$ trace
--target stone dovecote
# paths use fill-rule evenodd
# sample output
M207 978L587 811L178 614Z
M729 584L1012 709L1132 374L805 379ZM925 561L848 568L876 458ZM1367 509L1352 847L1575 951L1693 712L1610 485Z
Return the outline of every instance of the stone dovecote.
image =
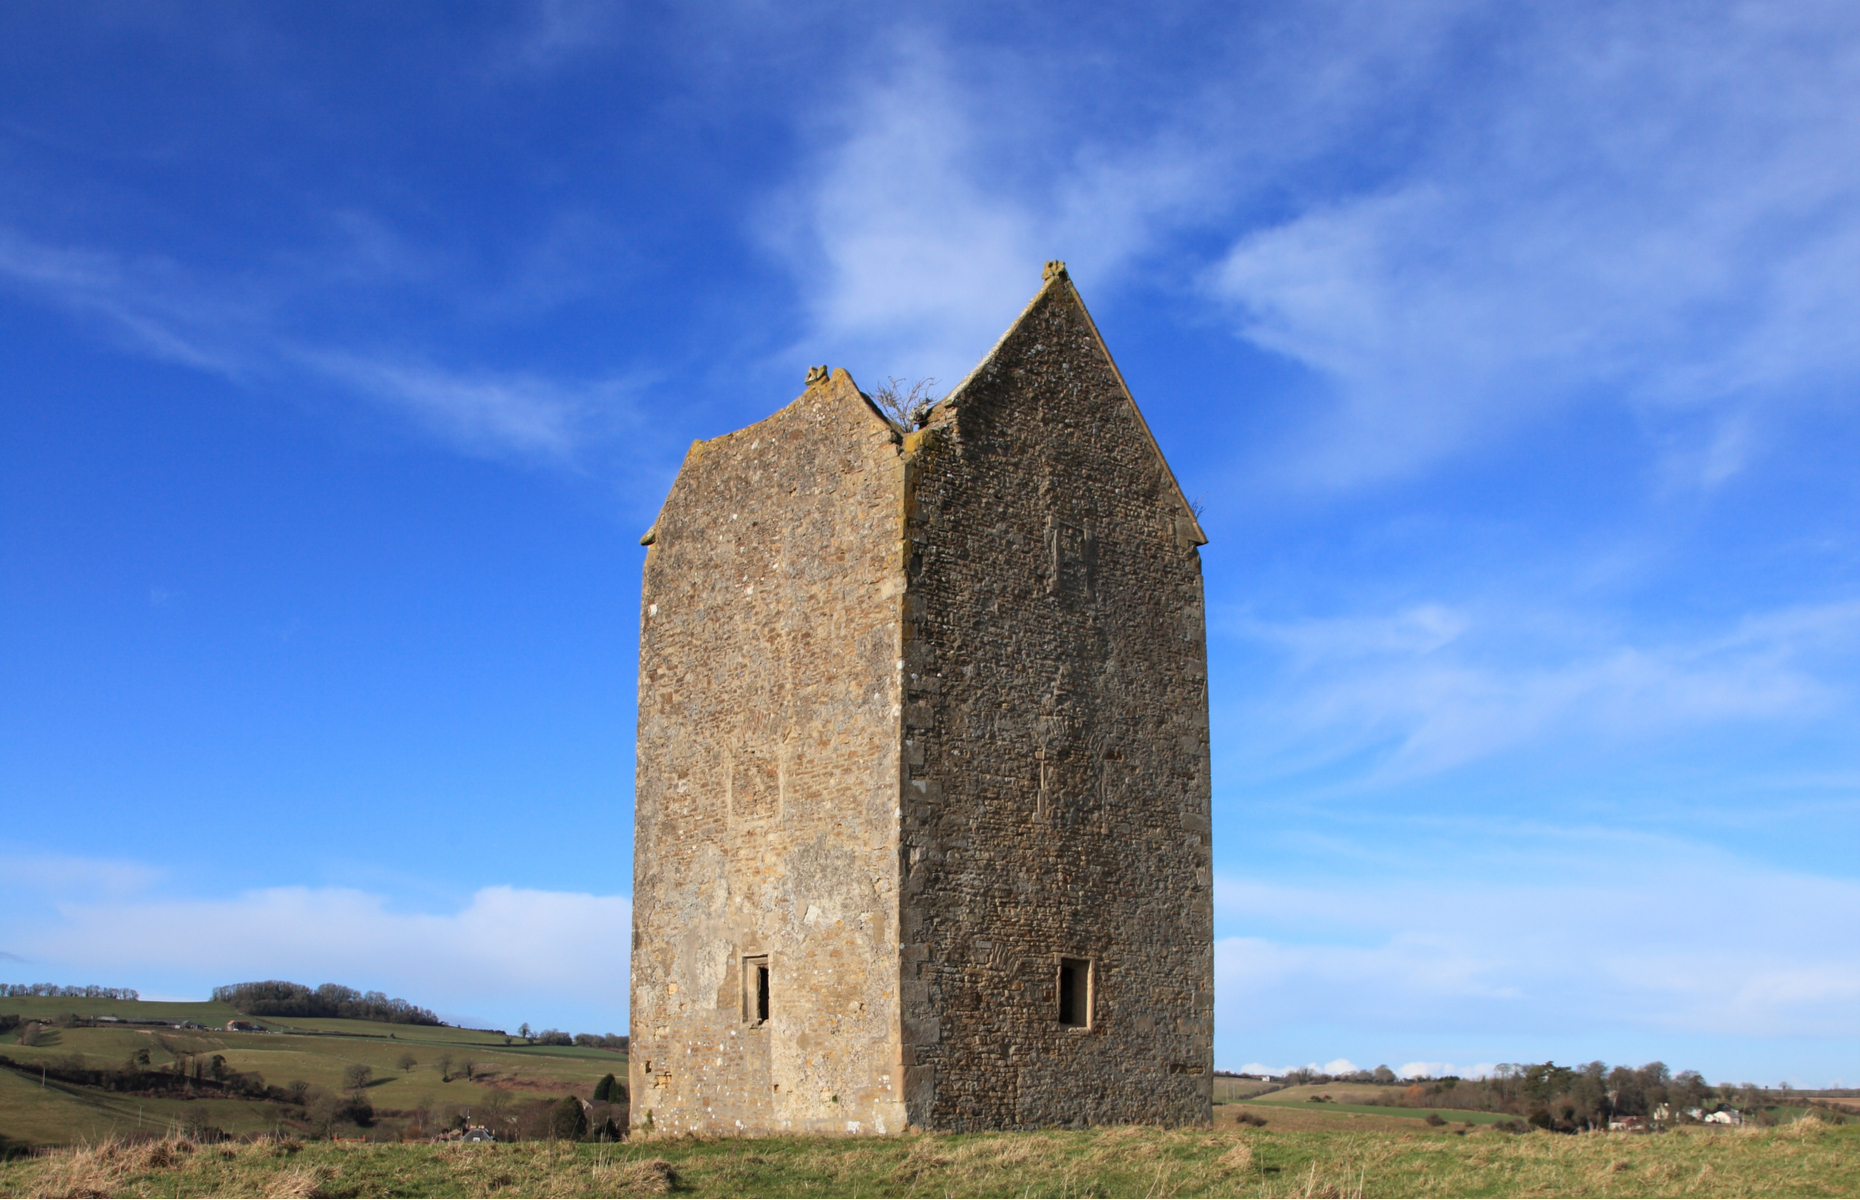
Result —
M890 422L841 370L812 369L798 399L758 424L692 447L646 542L642 604L631 1002L630 1112L642 1133L887 1132L1209 1120L1212 1043L1212 922L1205 630L1196 521L1062 264L1050 264L1042 290L977 368L911 431Z

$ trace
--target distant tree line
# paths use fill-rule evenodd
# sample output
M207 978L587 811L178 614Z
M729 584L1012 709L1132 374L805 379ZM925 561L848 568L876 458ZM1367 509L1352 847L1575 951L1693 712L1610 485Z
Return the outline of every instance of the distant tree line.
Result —
M602 1035L597 1035L586 1033L577 1033L572 1040L574 1045L582 1047L597 1048L623 1052L628 1049L629 1041L627 1035L616 1035L610 1032Z
M523 1037L528 1044L575 1046L624 1052L628 1051L629 1041L628 1035L617 1035L610 1032L599 1035L588 1033L571 1034L555 1029L533 1030L527 1022L519 1026L518 1036Z
M1674 1071L1658 1061L1636 1067L1594 1061L1567 1068L1551 1062L1535 1064L1500 1064L1490 1077L1478 1080L1448 1078L1411 1082L1401 1098L1405 1107L1437 1106L1512 1113L1541 1128L1567 1132L1605 1126L1609 1120L1625 1117L1653 1118L1664 1105L1668 1121L1685 1122L1688 1111L1707 1113L1733 1107L1760 1124L1767 1118L1764 1109L1777 1099L1768 1090L1751 1083L1711 1085L1697 1070Z
M156 1097L191 1097L205 1094L285 1101L292 1099L288 1090L267 1086L261 1074L233 1070L223 1055L194 1054L157 1039L162 1049L175 1056L171 1063L153 1066L149 1049L139 1048L116 1067L93 1067L81 1056L68 1056L62 1060L21 1063L0 1054L0 1067L25 1073L32 1079L46 1078L111 1092L139 1094Z
M64 986L48 983L18 984L0 984L0 997L53 997L135 1001L140 998L136 989L101 987L97 985Z
M443 1023L431 1010L414 1005L401 998L390 998L378 991L363 992L339 984L325 983L313 989L305 985L286 981L271 980L222 986L213 989L212 1000L230 1005L238 1012L253 1016L359 1019L404 1024L437 1026Z
M1405 1089L1384 1091L1376 1103L1419 1109L1452 1109L1509 1114L1539 1128L1564 1132L1606 1127L1608 1121L1629 1117L1652 1119L1665 1107L1665 1119L1677 1124L1722 1109L1738 1109L1745 1119L1764 1124L1769 1118L1764 1109L1778 1101L1776 1093L1752 1083L1710 1083L1696 1070L1674 1072L1660 1061L1636 1067L1595 1062L1563 1067L1552 1062L1497 1065L1492 1074L1481 1079L1409 1077ZM1395 1083L1398 1077L1386 1066L1331 1076L1308 1068L1287 1073L1283 1086L1335 1083Z

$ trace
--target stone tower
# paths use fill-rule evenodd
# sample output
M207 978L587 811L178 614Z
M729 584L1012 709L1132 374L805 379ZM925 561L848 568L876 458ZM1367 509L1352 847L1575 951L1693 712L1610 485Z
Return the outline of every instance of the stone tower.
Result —
M693 445L644 544L629 1068L633 1123L657 1132L895 1132L1209 1120L1212 1055L1212 912L1205 628L1196 521L1063 266L1053 262L1036 297L983 361L910 432L882 416L845 371L812 370L798 399L752 427Z

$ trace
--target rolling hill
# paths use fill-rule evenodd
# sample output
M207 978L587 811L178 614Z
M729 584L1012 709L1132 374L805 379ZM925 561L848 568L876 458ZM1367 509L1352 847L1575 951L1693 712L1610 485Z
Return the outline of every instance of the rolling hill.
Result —
M579 1046L535 1045L499 1032L345 1019L246 1018L226 1004L17 997L0 999L0 1015L19 1014L23 1023L0 1036L0 1145L65 1144L139 1132L154 1134L201 1128L238 1135L270 1130L391 1139L407 1129L435 1132L468 1111L473 1123L501 1122L515 1129L513 1118L570 1094L589 1100L597 1082L610 1072L624 1081L627 1061L623 1052ZM231 1032L224 1027L234 1019L262 1025L264 1032ZM31 1021L42 1024L32 1045L21 1044ZM362 1067L367 1081L353 1087ZM354 1118L372 1109L366 1124Z

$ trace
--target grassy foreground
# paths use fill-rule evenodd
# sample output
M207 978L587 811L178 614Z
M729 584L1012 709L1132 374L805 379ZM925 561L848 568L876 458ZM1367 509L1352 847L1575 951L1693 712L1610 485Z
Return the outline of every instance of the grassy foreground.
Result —
M0 1165L0 1196L656 1196L686 1194L713 1196L1533 1196L1852 1196L1860 1193L1860 1127L1834 1128L1809 1119L1775 1129L1689 1130L1657 1136L1512 1134L1485 1128L1462 1134L1340 1130L1159 1130L1140 1126L1074 1131L854 1139L666 1140L617 1145L332 1144L268 1141L205 1147L174 1140L132 1146L113 1142Z

